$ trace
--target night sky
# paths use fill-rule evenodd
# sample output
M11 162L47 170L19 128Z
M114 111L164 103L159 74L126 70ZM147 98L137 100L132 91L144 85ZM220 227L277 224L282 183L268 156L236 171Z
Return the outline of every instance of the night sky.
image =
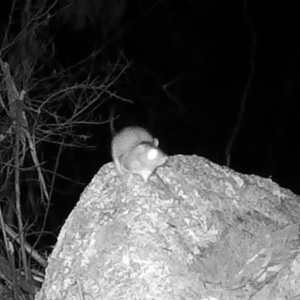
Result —
M239 172L268 177L299 194L299 145L297 141L299 122L299 18L296 8L276 1L223 1L129 1L123 17L104 51L110 59L121 51L132 65L118 86L118 93L124 97L132 100L133 104L116 101L116 110L120 117L115 123L116 128L120 129L128 125L140 125L145 127L158 137L164 151L169 155L182 154L196 154L207 158L218 164L226 165L226 151L235 127L239 128L230 149L230 167ZM100 143L94 154L100 165L109 161L109 134L107 126L92 136ZM75 41L89 38L79 30L72 33ZM95 166L91 175L97 170ZM106 143L103 148L103 139Z
M108 119L110 110L114 106L118 118L114 124L117 130L130 125L139 125L145 127L159 139L162 149L169 155L181 154L202 156L220 165L226 165L230 153L230 167L238 172L271 178L280 185L300 195L299 156L300 152L299 133L300 110L299 99L300 94L299 57L299 10L283 1L259 0L246 1L230 0L142 1L124 0L119 8L112 7L117 1L102 1L106 4L98 8L96 2L78 1L81 5L57 15L49 23L48 38L52 39L55 51L51 59L66 69L96 52L93 63L93 68L83 65L90 75L104 71L107 65L113 64L121 57L122 63L130 62L130 67L114 86L114 91L123 98L130 99L133 103L111 98L96 113L104 119ZM103 164L111 161L110 152L111 135L107 124L90 128L92 134L87 144L96 147L92 150L82 149L66 150L59 168L60 173L83 183L79 185L61 180L57 181L54 206L59 208L56 213L58 219L66 218L78 200L81 192ZM70 190L67 196L61 190Z

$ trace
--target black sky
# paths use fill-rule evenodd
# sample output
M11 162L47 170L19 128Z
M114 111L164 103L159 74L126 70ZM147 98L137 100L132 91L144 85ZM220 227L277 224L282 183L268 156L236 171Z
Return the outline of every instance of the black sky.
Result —
M111 32L102 55L106 59L111 59L121 51L131 63L131 67L118 86L119 94L132 100L133 104L121 103L117 101L117 111L121 115L115 125L119 129L126 125L138 124L146 127L158 137L163 148L169 154L195 154L206 157L219 164L226 165L225 151L237 121L243 97L245 97L244 110L238 132L231 149L231 167L239 172L270 177L283 186L299 193L298 154L300 149L297 141L299 110L298 100L299 94L299 20L296 8L287 3L272 1L223 1L158 1L156 5L151 1L129 1L126 11L115 31ZM71 53L85 55L93 46L102 47L101 38L99 44L94 43L96 30L88 26L76 32L70 25L59 28L57 36L59 53L64 57ZM109 153L109 132L104 128L94 134L94 142L100 145L94 154L99 166L111 160ZM252 70L253 76L246 94L245 90ZM80 45L80 51L71 51L76 43ZM93 167L90 176L97 170ZM70 37L67 43L61 41L66 41L66 36ZM90 41L83 44L77 41ZM167 91L162 87L168 84Z

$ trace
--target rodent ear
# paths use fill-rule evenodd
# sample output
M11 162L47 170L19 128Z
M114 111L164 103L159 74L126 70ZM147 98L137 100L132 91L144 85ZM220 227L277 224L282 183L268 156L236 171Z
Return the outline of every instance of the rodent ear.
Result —
M153 141L154 146L157 147L158 147L159 143L159 140L156 138L154 138Z

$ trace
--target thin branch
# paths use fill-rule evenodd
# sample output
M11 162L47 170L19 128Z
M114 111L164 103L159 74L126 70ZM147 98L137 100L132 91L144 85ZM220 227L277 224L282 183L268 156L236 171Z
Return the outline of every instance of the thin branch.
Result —
M249 15L248 9L248 5L250 0L246 0L244 4L244 12L248 23L251 30L252 38L252 45L250 55L250 71L248 79L241 100L239 112L236 123L233 129L225 151L226 163L229 168L231 161L231 154L234 143L236 140L237 136L241 129L243 119L246 107L246 102L255 71L255 65L256 43L256 38L255 27Z

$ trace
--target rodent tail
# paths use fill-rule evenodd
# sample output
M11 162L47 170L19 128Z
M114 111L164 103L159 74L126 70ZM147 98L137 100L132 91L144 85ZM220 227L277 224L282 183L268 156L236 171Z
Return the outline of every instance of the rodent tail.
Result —
M114 104L111 108L110 113L109 119L110 131L113 137L114 136L116 135L116 131L114 125L114 120L118 118L120 116L116 116L115 118L115 110L116 108Z

